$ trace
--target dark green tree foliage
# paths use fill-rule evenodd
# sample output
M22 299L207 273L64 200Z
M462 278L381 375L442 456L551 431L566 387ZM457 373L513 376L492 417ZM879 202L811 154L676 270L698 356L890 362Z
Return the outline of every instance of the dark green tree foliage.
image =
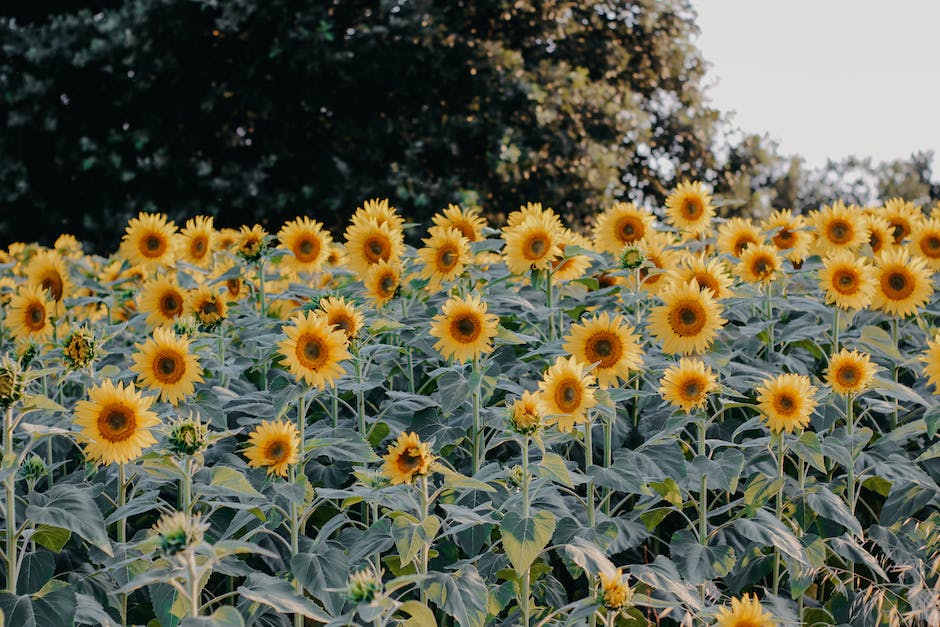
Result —
M140 210L163 210L176 219L196 213L214 214L223 226L258 220L272 229L298 214L312 214L336 229L364 198L384 196L418 220L452 201L480 204L496 218L528 200L544 202L576 220L620 197L659 203L677 178L700 178L725 189L727 166L717 163L712 147L720 116L702 100L703 60L689 38L696 28L688 0L593 1L555 0L374 1L244 0L230 1L130 0L50 15L9 5L1 7L0 108L0 246L16 238L50 243L59 232L71 232L103 249L115 241L127 219Z

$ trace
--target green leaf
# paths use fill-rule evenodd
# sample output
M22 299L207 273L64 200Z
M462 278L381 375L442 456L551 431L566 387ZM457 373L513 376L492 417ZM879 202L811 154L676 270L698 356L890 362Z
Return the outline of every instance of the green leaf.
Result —
M436 472L443 475L444 479L444 486L450 488L458 488L474 490L478 490L486 492L496 492L495 488L481 481L466 476L452 470L443 464L439 463L434 463L431 468L432 472Z
M702 546L691 531L684 529L673 534L670 546L670 551L673 561L689 583L697 585L706 581L725 576L731 571L736 562L735 552L731 546Z
M776 495L785 482L783 478L777 477L772 479L766 475L759 473L753 476L745 489L744 496L744 504L747 512L747 516L752 517L761 509L766 502Z
M117 627L117 623L112 618L95 598L89 595L81 593L76 593L76 609L74 618L75 624L88 625L93 625L101 627ZM2 622L0 622L0 627L2 627Z
M75 591L65 582L58 580L51 580L38 592L32 595L17 595L5 592L0 593L0 610L5 615L6 624L17 627L72 627L76 608Z
M66 529L75 533L110 556L113 555L110 540L107 535L103 518L90 491L68 484L58 484L46 493L34 493L30 495L30 504L27 508L26 515L33 523Z
M806 497L807 503L817 514L841 525L854 535L862 536L862 528L859 522L851 513L845 503L824 486L818 485Z
M517 573L521 576L527 571L532 563L548 544L555 530L556 522L555 518L549 511L540 511L529 517L523 517L515 512L508 512L504 517L500 525L502 541L505 552Z
M331 620L320 607L310 600L297 594L288 582L265 574L256 572L249 575L244 584L237 589L238 593L247 599L271 607L279 612L289 614L299 614L316 621L327 623Z
M331 431L331 437L321 437L313 438L307 441L306 448L315 457L326 457L333 461L346 461L356 463L366 463L380 461L370 444L361 437L357 432L347 429L338 429Z
M663 481L650 482L648 485L665 500L676 507L681 507L683 503L683 499L678 484L671 478L667 478Z
M229 605L224 605L216 610L212 615L208 617L188 618L181 623L180 627L244 627L245 623L244 619L240 612L234 607Z
M557 454L549 451L546 451L538 465L538 473L541 477L561 484L567 487L574 487L571 474L566 465L564 458Z
M821 444L815 432L809 431L804 431L799 438L790 443L790 448L804 461L820 472L826 473L825 460Z
M227 466L219 465L211 468L211 474L210 485L226 490L230 493L248 498L264 498L251 484L247 479L244 474L233 468Z
M877 354L879 353L899 362L904 359L888 332L876 326L865 326L860 333L859 342Z
M33 542L55 553L60 552L71 538L71 531L62 528L46 525L38 525L30 537Z
M440 520L437 516L431 515L426 518L423 524L418 522L411 517L402 515L396 518L392 526L392 535L395 539L396 547L398 551L402 567L414 561L422 547L432 541L440 527Z
M806 564L807 560L799 540L793 535L789 528L765 510L760 510L751 518L741 518L735 521L734 528L746 538L764 546L774 546L784 553L802 564Z
M398 608L398 611L403 612L411 618L403 622L403 627L436 627L437 623L433 612L425 605L416 600L412 600L404 603Z
M893 485L891 491L882 508L879 523L884 526L889 526L898 521L910 517L925 507L936 495L935 491L926 489L912 482L900 481Z
M323 603L326 608L334 614L341 611L344 601L341 595L328 590L345 588L347 576L350 570L345 553L337 548L324 543L313 553L301 553L291 558L291 569L295 576L312 596Z
M464 564L453 572L434 572L429 575L426 588L429 599L440 607L462 627L484 627L487 615L487 587L475 568L469 564Z
M53 576L55 572L55 559L52 554L46 551L35 551L25 555L18 574L17 589L17 594L32 594L38 592Z
M564 545L564 550L567 557L578 566L585 571L593 575L602 573L609 577L613 576L616 570L613 564L605 554L594 544L582 538L576 537L571 543Z

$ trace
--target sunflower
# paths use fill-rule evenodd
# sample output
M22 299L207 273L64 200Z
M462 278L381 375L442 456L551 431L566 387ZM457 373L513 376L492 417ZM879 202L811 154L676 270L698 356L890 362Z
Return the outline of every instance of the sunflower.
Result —
M374 301L378 308L392 300L398 291L401 279L401 268L397 262L393 264L380 259L378 263L372 265L366 273L364 283L366 290L366 295Z
M216 238L216 232L214 228L214 219L210 216L197 216L188 220L179 235L179 243L178 247L182 260L193 265L205 268L211 260Z
M869 232L869 239L868 243L872 252L875 256L888 249L892 248L896 245L893 238L893 230L889 224L884 218L877 215L866 215L865 218Z
M430 227L428 233L430 237L422 240L426 246L417 251L418 256L424 264L420 272L420 277L429 279L429 290L440 291L443 282L453 281L462 274L466 265L471 259L471 253L468 240L456 228Z
M312 273L320 270L326 258L332 242L329 232L324 230L323 224L307 217L299 217L284 224L277 235L281 247L291 252L288 262L294 271Z
M759 228L750 219L736 218L730 219L719 227L716 244L718 252L739 258L747 247L763 243L763 236Z
M664 304L656 307L651 312L649 329L663 345L663 351L672 354L680 353L684 354L701 353L707 350L717 336L719 330L727 321L720 317L721 307L709 291L700 289L696 282L685 284L677 283L672 285L661 294Z
M175 321L186 313L186 294L179 286L175 280L167 276L163 276L150 281L144 285L139 296L138 310L148 314L147 322L150 327L154 327L172 325Z
M703 233L709 228L710 222L715 215L715 210L711 203L712 197L705 189L701 182L682 181L666 199L666 220L672 226L692 235Z
M538 394L525 390L521 397L517 398L510 407L509 420L511 428L518 433L525 435L530 435L537 432L542 422L542 412Z
M868 222L864 217L859 207L855 205L846 206L842 201L838 201L831 205L824 205L822 209L811 214L810 219L815 229L815 251L821 255L826 254L836 249L856 250L869 240Z
M670 281L676 281L684 283L691 283L694 279L700 288L710 290L715 298L719 300L733 296L731 289L733 282L727 267L721 259L715 258L707 261L704 255L699 256L688 254L675 267L670 273Z
M592 374L596 376L599 386L605 388L618 386L620 380L626 381L631 370L637 370L641 367L643 351L641 347L641 340L632 327L619 314L612 317L605 311L592 319L571 326L570 334L566 336L563 349L584 365L597 364Z
M79 327L71 331L62 342L63 359L69 369L76 370L87 367L92 363L96 356L98 351L96 339L92 331L86 327Z
M805 222L802 216L794 215L790 209L781 209L776 211L762 223L762 227L772 243L777 249L779 253L792 262L801 263L808 255L813 238L812 234L805 230Z
M330 326L325 316L319 312L297 313L290 321L291 325L285 329L286 338L278 343L279 351L290 371L297 379L302 379L312 387L321 388L327 385L334 385L335 379L346 373L340 362L352 357L346 348L347 342L345 333Z
M892 198L885 203L882 215L889 224L894 243L900 244L911 234L923 218L921 207L901 198Z
M505 241L504 255L508 269L514 274L521 275L527 273L530 269L543 270L550 268L553 262L561 255L560 242L562 228L549 214L531 214L518 224L504 228L502 234Z
M835 393L844 395L859 393L868 388L874 376L876 366L871 363L869 355L852 350L843 349L830 359L826 375L826 381Z
M618 567L613 576L608 578L603 572L599 573L601 585L602 601L607 610L618 611L631 604L634 595L634 591L628 584L622 573L622 569Z
M61 255L74 259L82 256L82 244L72 234L62 234L58 236L53 245L53 249Z
M249 434L249 445L244 452L250 468L266 468L268 474L275 474L286 478L289 465L298 463L301 444L298 430L295 424L285 420L269 421L265 420Z
M731 608L723 607L718 610L715 627L776 627L777 623L773 620L772 616L765 611L755 595L753 596L745 594L741 599L735 598L731 599Z
M431 452L429 443L422 443L417 433L401 433L395 442L389 445L388 452L383 458L385 461L382 471L392 485L410 483L417 477L428 474L432 464L436 458Z
M225 251L233 249L238 241L239 236L239 232L237 229L229 228L223 228L218 231L215 244L217 249L221 251Z
M657 233L653 232L637 245L637 249L641 252L652 269L642 267L639 273L642 289L652 294L658 294L664 289L668 287L669 279L669 274L678 264L681 259L680 254L670 247L672 240L671 236L665 233ZM631 276L626 283L631 286L635 283Z
M401 231L405 223L404 219L398 214L397 209L391 206L388 199L371 199L364 202L362 207L358 207L356 211L351 218L351 223L356 224L364 221L371 220L375 221L378 225L387 224L392 231Z
M42 250L32 257L26 269L27 282L34 285L38 285L48 293L55 305L55 314L60 317L65 313L63 299L71 295L72 287L65 260L56 251Z
M552 262L551 280L555 283L562 283L581 278L591 265L591 260L586 254L572 254L569 250L566 257L566 250L570 245L590 250L592 246L590 240L580 234L566 228L562 232L560 239L559 248L562 256Z
M126 229L126 233L122 240L121 255L133 265L143 267L164 266L171 266L175 261L174 236L178 229L173 222L168 220L165 214L153 214L140 212L137 218L131 219Z
M221 323L228 315L226 299L214 289L207 286L203 286L190 292L186 308L198 321L203 328L211 330Z
M470 242L480 241L484 239L483 229L486 225L486 220L480 216L479 211L475 208L462 209L454 204L449 204L447 208L431 217L434 225L443 228L455 228Z
M918 257L912 258L903 247L883 252L877 257L875 270L876 288L873 295L872 308L881 309L890 315L904 317L915 312L928 301L933 292L930 274L923 259Z
M777 276L782 267L782 258L778 255L776 246L770 245L751 245L742 253L739 264L734 268L736 274L745 281L754 283L759 282L766 284L771 283Z
M261 257L267 247L269 235L261 225L256 224L251 227L244 225L239 230L237 239L235 243L236 253L247 262L255 262Z
M356 337L364 325L364 317L356 308L354 304L343 297L324 297L319 302L319 308L325 317L328 324L342 331L350 342Z
M935 395L940 394L940 333L932 339L928 341L928 347L924 354L920 357L920 361L924 362L924 373L928 378L928 384L933 385Z
M765 380L756 388L758 405L766 420L771 432L776 433L783 431L791 433L796 429L804 429L809 423L810 417L817 404L813 397L816 391L806 376L794 374L783 374Z
M671 366L665 371L661 381L659 392L666 401L688 413L703 407L709 394L717 388L717 377L709 367L698 358L681 358L678 365Z
M511 212L507 218L507 227L511 228L519 226L529 218L532 217L546 220L551 223L552 228L559 231L563 229L563 225L557 214L550 208L545 208L539 203L528 202L518 210Z
M41 342L47 339L52 335L53 329L51 318L54 314L54 304L47 291L38 285L27 285L20 288L11 298L3 324L10 330L12 337L19 341Z
M124 463L135 460L143 449L158 443L149 429L160 424L160 420L150 408L154 397L145 397L131 385L115 384L109 378L99 386L92 387L89 393L90 400L81 400L76 405L74 423L82 429L78 436L79 440L85 443L85 454L88 459L99 464Z
M593 230L594 243L598 250L618 255L625 245L637 243L645 238L653 229L654 216L647 210L637 208L633 202L617 202L599 216Z
M575 424L586 423L586 412L596 405L594 382L596 378L584 372L585 366L574 357L565 358L558 356L554 364L544 374L539 384L541 405L543 412L549 419L548 424L557 423L559 430L563 432L570 432Z
M442 314L436 315L431 322L429 333L432 337L440 338L433 346L446 358L462 362L472 358L476 358L493 350L491 339L497 335L498 317L487 313L487 304L473 294L465 298L453 297L443 304Z
M230 261L224 264L220 264L212 274L217 277L213 282L213 284L221 282L224 286L224 292L223 297L227 303L233 303L245 298L248 294L245 284L241 277L242 272L242 268L233 261Z
M131 370L138 373L137 381L139 385L159 391L160 400L177 406L179 401L193 394L195 383L203 382L202 370L195 355L190 352L188 339L184 337L177 337L173 330L165 328L156 328L152 337L142 344L134 344L137 351L132 357L133 363Z
M911 234L911 240L909 244L909 249L912 255L923 257L931 271L935 272L940 270L940 219L932 218L923 220L915 227Z
M876 282L874 271L865 258L858 258L851 252L847 250L836 250L823 259L823 268L819 272L819 280L821 289L825 292L826 303L833 304L843 309L861 309L870 305L875 290Z
M379 223L373 219L369 218L350 224L345 233L345 250L349 269L359 276L365 276L371 267L380 262L397 263L404 251L404 237L401 230L393 228L387 223Z

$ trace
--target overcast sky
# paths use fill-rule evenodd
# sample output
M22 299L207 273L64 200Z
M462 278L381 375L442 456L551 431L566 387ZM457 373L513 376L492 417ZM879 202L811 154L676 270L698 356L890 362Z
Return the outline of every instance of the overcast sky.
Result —
M849 155L872 156L876 162L909 156L915 150L931 149L940 154L940 44L936 41L940 19L940 0L895 0L891 2L864 0L692 0L702 32L697 43L710 66L709 77L711 101L719 110L736 112L734 122L745 131L766 132L779 141L783 153L803 155L810 166L822 165L828 157L838 159ZM935 153L933 179L940 179L940 159Z

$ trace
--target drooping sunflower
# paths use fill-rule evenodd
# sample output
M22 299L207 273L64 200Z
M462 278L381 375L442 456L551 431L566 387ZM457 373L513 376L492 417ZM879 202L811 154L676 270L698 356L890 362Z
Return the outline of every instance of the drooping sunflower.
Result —
M822 209L813 213L811 217L815 230L815 251L822 255L827 254L836 249L845 249L854 251L869 240L868 222L864 218L859 207L855 205L846 206L841 200L829 205L824 205Z
M868 243L872 251L875 256L888 249L896 246L893 237L893 229L885 219L878 215L866 215L865 218L869 232L869 239Z
M62 343L63 359L67 367L72 370L77 370L89 366L94 360L98 351L96 339L93 332L88 327L80 327L72 330L65 338Z
M504 228L502 234L505 241L504 255L508 269L514 274L520 275L525 274L531 269L542 270L550 268L552 263L561 255L560 247L562 231L558 224L546 213L530 215L517 225Z
M928 384L935 386L933 395L940 395L940 333L932 339L928 341L928 345L927 349L919 359L925 364L923 368L924 373L928 378Z
M256 261L261 257L268 245L269 238L269 234L260 224L256 224L250 227L246 225L241 226L235 245L235 250L237 254L247 262L252 262Z
M746 248L752 245L762 244L764 240L760 229L749 219L736 217L730 219L719 227L716 245L720 253L740 258Z
M851 252L847 250L838 250L823 258L823 268L819 272L819 278L820 286L825 293L826 303L833 304L843 309L861 309L870 305L876 286L876 281L874 271L865 258L858 258Z
M833 393L845 395L859 393L868 388L875 374L876 366L872 364L869 355L855 350L843 349L831 358L826 373L826 382L832 387Z
M497 333L498 319L496 315L487 313L487 304L476 296L470 295L465 298L453 297L443 304L442 313L433 317L428 334L439 339L434 346L445 358L463 362L469 359L476 358L493 350L492 339Z
M77 402L73 420L81 430L77 437L85 444L85 454L89 460L99 464L124 463L132 461L139 457L143 449L157 443L150 429L160 424L160 420L150 408L154 397L144 397L132 384L114 383L109 379L89 390L89 399Z
M401 280L401 268L398 262L392 263L381 260L369 268L365 276L364 283L367 296L374 301L375 305L379 307L389 302L397 294Z
M886 251L877 256L875 270L876 287L872 300L872 307L883 310L890 315L905 317L915 312L929 300L933 292L931 277L925 261L921 258L912 258L904 248Z
M612 577L607 577L602 571L599 574L601 585L601 595L603 604L608 610L615 611L619 611L630 605L635 592L629 585L627 579L623 576L622 569L618 568Z
M11 297L4 321L4 325L16 340L30 342L41 342L46 340L52 335L53 327L51 319L54 314L54 304L47 291L37 285L24 285Z
M385 461L382 471L392 485L411 483L416 478L427 474L436 458L431 452L429 443L422 442L416 433L401 433L395 442L389 445L388 452L383 458Z
M216 232L214 228L214 218L210 216L204 216L200 215L188 220L179 235L178 251L183 261L201 267L207 266L211 260L216 238Z
M708 259L703 255L698 256L689 254L670 272L670 280L685 283L696 281L701 290L709 289L715 298L719 300L733 296L731 288L733 280L724 262L719 258Z
M518 433L525 435L529 435L535 433L540 428L542 421L542 408L540 403L538 394L525 390L521 396L515 400L510 408L509 415L509 420L511 428Z
M388 199L379 199L377 198L364 201L363 205L357 209L351 218L351 224L357 224L364 221L372 220L380 225L387 224L392 231L400 231L404 228L405 221L399 214L396 208L391 206Z
M671 354L699 354L705 352L717 336L719 330L727 321L720 316L722 308L709 291L700 289L695 281L686 284L678 283L673 284L660 295L665 304L653 308L650 319L649 328L655 337L662 343L664 352Z
M137 218L131 219L126 229L126 233L122 240L121 249L122 257L126 259L133 265L146 268L157 266L169 266L174 263L176 253L174 243L174 238L177 228L173 222L168 220L165 214L153 214L140 212Z
M665 370L659 391L664 400L688 413L703 407L709 394L717 388L717 375L702 360L695 358L681 358L678 364L671 366Z
M332 239L328 231L324 231L323 224L307 217L299 217L284 224L277 235L281 247L293 253L286 260L295 272L318 272L322 267L332 243Z
M297 313L284 330L286 338L278 343L280 353L291 374L315 388L321 388L334 385L335 380L346 372L340 362L352 357L347 348L346 334L341 330L333 328L327 321L325 316L319 312Z
M645 238L653 229L654 217L648 210L639 208L632 202L617 202L599 216L593 230L594 245L600 251L618 255L625 245L637 243Z
M286 420L269 421L265 420L249 434L249 445L243 453L248 460L249 467L256 468L266 468L268 474L275 474L282 477L287 476L289 466L298 462L301 445L298 429L295 424Z
M150 281L144 285L140 293L138 309L142 312L147 313L147 322L150 327L154 327L172 325L175 321L186 313L186 294L174 279L167 276L162 276Z
M782 267L782 258L778 255L776 246L770 245L751 245L745 249L735 270L736 274L747 282L768 284L775 280Z
M362 313L357 310L354 304L343 297L324 297L319 302L319 308L323 313L328 324L342 331L350 342L356 337L364 325L364 318Z
M755 595L745 594L742 598L732 598L730 609L726 606L719 609L716 619L715 627L776 627L776 623L771 615L765 611Z
M913 230L910 237L909 249L912 255L923 257L931 271L935 272L940 270L940 219L932 218L920 221Z
M805 222L802 216L793 214L790 209L781 209L776 211L762 223L762 227L769 238L780 254L792 262L800 263L808 256L813 237L811 233L806 230Z
M483 229L486 225L486 220L481 216L476 208L463 209L456 204L449 204L447 208L431 217L434 225L443 228L455 228L470 242L480 241L484 239Z
M715 215L715 209L711 203L712 197L700 182L682 181L666 199L666 220L672 226L692 235L706 231Z
M56 251L42 250L32 257L26 269L26 277L28 283L39 286L49 294L55 306L55 314L60 317L64 315L65 311L63 299L71 295L72 285L65 260Z
M802 429L806 427L817 404L814 396L817 390L812 386L808 377L795 374L783 374L766 379L757 387L759 407L772 433L786 432L791 433L796 429Z
M379 223L372 219L364 219L358 222L351 223L345 233L345 250L348 268L361 277L366 275L371 267L382 261L392 264L398 264L404 250L404 237L402 231L394 228L388 223Z
M885 203L882 215L889 224L895 245L900 244L911 234L923 217L921 207L912 202L906 201L902 198L892 198Z
M584 365L597 364L592 373L596 377L600 387L605 388L619 385L620 380L627 381L630 371L641 368L643 352L640 339L632 326L627 323L621 315L611 316L605 311L593 318L571 326L569 335L565 337L563 349Z
M158 391L160 399L173 405L177 405L179 401L193 394L195 384L203 382L202 369L195 355L190 352L189 340L184 337L177 337L173 330L166 328L156 328L152 337L142 344L135 344L137 352L132 355L133 364L131 370L138 373L138 384Z
M416 251L423 264L420 273L420 277L429 279L428 288L434 291L440 291L443 282L453 281L462 274L466 265L472 258L468 240L463 236L461 232L453 228L431 227L428 232L430 237L422 240L426 246Z
M595 397L594 377L584 372L584 366L574 357L566 358L559 356L554 363L544 374L542 379L539 383L541 407L548 420L547 424L556 424L561 432L570 432L575 424L585 423L587 419L586 413L598 403Z
M201 326L208 330L216 328L228 315L228 307L225 299L217 290L206 285L190 291L186 308L197 320Z

